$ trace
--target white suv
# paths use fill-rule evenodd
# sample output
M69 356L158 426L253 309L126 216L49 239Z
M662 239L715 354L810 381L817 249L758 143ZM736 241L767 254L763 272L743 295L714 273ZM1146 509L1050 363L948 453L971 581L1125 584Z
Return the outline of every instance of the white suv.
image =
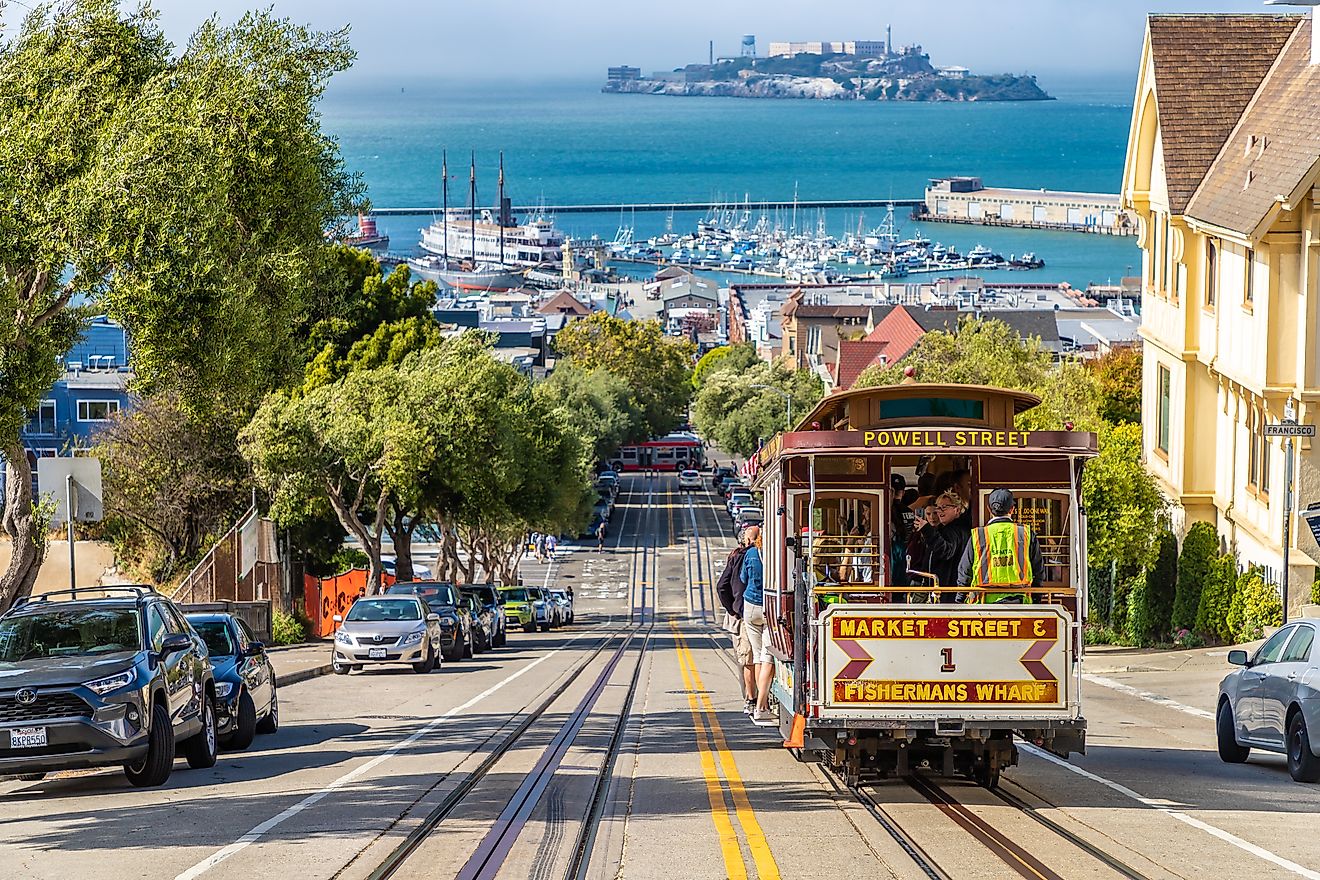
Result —
M702 485L702 481L701 474L696 470L688 469L680 472L679 477L679 488L687 490L701 489Z

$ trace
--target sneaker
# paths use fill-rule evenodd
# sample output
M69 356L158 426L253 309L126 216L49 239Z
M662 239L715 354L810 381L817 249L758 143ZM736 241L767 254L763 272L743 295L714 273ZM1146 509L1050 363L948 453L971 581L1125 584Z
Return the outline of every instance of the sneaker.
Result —
M752 715L755 709L755 701L750 699L745 701L743 708L743 714Z
M752 712L751 718L752 722L759 726L777 726L778 720L775 714L769 710L761 710L757 709Z

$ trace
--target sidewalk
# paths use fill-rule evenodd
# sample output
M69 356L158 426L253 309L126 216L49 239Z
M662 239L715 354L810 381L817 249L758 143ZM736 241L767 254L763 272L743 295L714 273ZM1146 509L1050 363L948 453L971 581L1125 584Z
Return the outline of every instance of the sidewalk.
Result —
M283 687L298 683L330 673L331 641L327 639L299 645L272 647L268 649L269 658L275 670L277 687Z

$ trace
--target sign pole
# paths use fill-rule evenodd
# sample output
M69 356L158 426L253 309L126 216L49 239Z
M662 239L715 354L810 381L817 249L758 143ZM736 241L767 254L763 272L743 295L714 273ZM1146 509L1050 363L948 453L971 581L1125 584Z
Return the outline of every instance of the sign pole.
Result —
M1293 460L1294 448L1294 441L1290 436L1285 443L1286 451L1286 469L1285 480L1286 484L1284 514L1283 539L1282 614L1282 624L1286 625L1288 621L1289 584L1290 576L1289 560L1291 537L1291 519L1294 500L1293 496L1294 464Z
M67 535L69 547L70 581L70 590L76 593L77 584L74 524L74 479L72 473L66 475L66 507Z

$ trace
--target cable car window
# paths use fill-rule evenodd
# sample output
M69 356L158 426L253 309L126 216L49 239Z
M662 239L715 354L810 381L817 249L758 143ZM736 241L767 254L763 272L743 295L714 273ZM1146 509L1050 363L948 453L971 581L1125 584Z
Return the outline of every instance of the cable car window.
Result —
M980 421L984 421L984 401L978 400L935 398L911 398L903 399L883 400L879 402L879 416L880 420L930 417L951 418Z

